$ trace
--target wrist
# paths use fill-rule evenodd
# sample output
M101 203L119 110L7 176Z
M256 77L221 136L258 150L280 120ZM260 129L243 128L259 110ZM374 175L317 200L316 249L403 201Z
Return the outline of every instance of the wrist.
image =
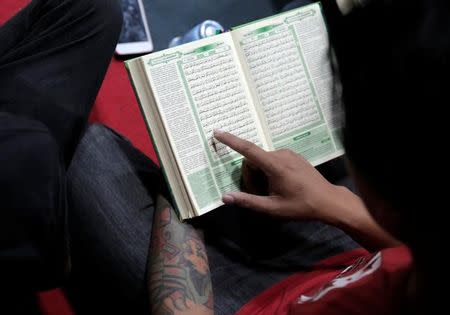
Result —
M325 211L322 211L322 221L326 223L334 226L342 230L364 247L369 250L377 250L388 247L392 247L400 245L401 243L384 230L373 218L367 209L363 201L354 193L344 187L335 186L330 191L328 195Z
M322 210L318 210L321 214L320 220L328 224L344 230L355 228L357 228L368 214L366 207L360 198L344 186L331 185L329 190L320 206Z

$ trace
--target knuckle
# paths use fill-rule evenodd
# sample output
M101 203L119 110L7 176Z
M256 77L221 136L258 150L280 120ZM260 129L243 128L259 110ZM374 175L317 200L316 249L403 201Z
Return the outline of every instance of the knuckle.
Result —
M269 203L267 207L270 213L275 214L273 215L280 216L282 214L283 210L280 203L275 200L271 200L273 201Z
M269 212L272 213L276 213L277 211L277 207L276 203L271 200L271 202L267 202L265 205L265 209Z
M270 152L269 154L268 152L268 158L266 162L267 166L268 164L268 169L272 172L277 172L280 170L280 166L281 164L279 156L274 152Z
M282 149L277 151L278 155L282 158L290 158L294 155L296 154L292 151L288 149Z
M239 201L240 206L244 208L251 208L251 203L249 199L244 197L241 197Z
M272 161L273 165L273 169L278 172L282 172L286 169L288 164L287 162L289 158L287 150L279 150L274 152L273 153L273 157Z
M292 157L297 157L297 155L294 151L287 149L285 154L289 157L294 158Z

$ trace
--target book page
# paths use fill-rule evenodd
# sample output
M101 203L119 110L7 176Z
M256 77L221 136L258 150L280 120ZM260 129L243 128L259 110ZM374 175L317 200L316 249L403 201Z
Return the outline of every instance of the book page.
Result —
M263 120L267 127L266 132L271 140L273 149L289 148L302 155L315 165L322 163L343 153L338 134L341 124L341 114L333 102L333 78L330 61L328 37L326 27L319 4L313 4L234 29L232 33L242 58L253 92Z
M221 205L221 194L239 189L240 173L242 162L242 156L213 140L213 129L222 129L267 148L257 116L234 45L231 35L228 33L149 55L142 59L161 116L186 186L199 215L216 208Z
M189 219L196 216L193 205L183 184L182 178L174 156L167 136L164 131L164 127L155 102L154 97L146 77L143 65L140 59L136 58L125 62L126 67L142 113L145 118L146 124L151 136L155 151L158 157L164 177L169 186L169 190L172 196L172 200L175 202L174 207L181 220Z

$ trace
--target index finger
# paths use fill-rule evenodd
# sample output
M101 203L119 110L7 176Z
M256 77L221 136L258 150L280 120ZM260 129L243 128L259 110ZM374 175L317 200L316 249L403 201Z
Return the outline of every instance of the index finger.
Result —
M248 141L235 136L229 133L218 130L214 130L214 137L219 141L242 155L249 161L254 165L266 172L270 172L274 170L274 161L272 156L266 151L262 149L258 146Z

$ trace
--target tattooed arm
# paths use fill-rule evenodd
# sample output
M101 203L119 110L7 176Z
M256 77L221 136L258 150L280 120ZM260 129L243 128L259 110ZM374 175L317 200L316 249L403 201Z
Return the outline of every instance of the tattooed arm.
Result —
M209 315L213 314L213 294L208 261L204 244L198 232L190 225L181 223L169 203L163 197L158 197L156 210L154 215L148 271L149 275L149 290L152 315Z

